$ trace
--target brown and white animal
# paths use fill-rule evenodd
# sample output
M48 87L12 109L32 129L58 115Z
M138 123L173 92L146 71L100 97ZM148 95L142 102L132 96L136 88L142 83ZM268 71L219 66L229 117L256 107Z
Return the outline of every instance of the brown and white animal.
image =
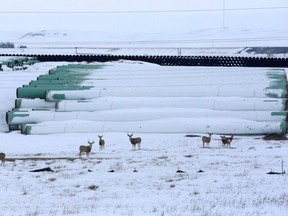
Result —
M202 138L203 148L205 148L209 147L209 146L211 139L213 133L208 133L209 136L207 137L208 136L203 136Z
M233 133L228 139L230 140L229 143L230 146L231 144L231 143L234 137Z
M234 137L233 133L230 137L226 137L229 141L228 145L231 149L231 143Z
M5 153L2 153L2 151L0 154L1 166L5 164L5 155L6 157Z
M102 136L98 135L99 139L99 149L102 150L105 148L105 141L106 140L102 139L103 135Z
M224 147L231 147L231 143L234 137L233 133L230 137L223 136L219 136L221 137L222 145Z
M140 149L141 139L140 137L132 138L133 134L133 132L131 135L129 134L126 135L128 136L130 141L132 145L132 150L135 150L136 148L136 143L138 145L138 149Z
M79 154L80 158L83 152L84 153L88 156L90 153L92 149L92 145L94 144L94 139L91 143L88 139L88 143L89 145L88 146L82 145L79 147Z
M224 148L227 147L228 147L229 143L230 140L226 137L224 136L219 136L221 137L222 145Z

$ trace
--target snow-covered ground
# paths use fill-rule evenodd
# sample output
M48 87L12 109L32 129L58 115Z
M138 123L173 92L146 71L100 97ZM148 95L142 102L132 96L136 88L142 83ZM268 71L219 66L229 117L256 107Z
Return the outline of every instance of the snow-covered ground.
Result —
M134 132L134 136L142 137L141 150L132 150L127 134L134 131L120 132L105 132L101 133L106 142L105 150L98 150L98 133L66 133L43 135L23 135L18 131L7 133L7 125L5 125L5 113L13 108L16 97L16 88L26 84L59 65L66 65L66 62L46 63L35 64L24 71L13 71L4 67L4 71L0 72L1 92L0 102L1 118L0 151L6 153L7 159L5 165L0 167L2 176L1 183L0 214L12 216L47 215L202 215L286 215L288 210L287 179L287 175L266 175L269 171L282 172L281 162L287 171L287 141L264 141L261 136L235 136L230 148L223 148L220 138L220 134L213 134L209 148L203 148L201 138L203 134L187 133L140 133ZM87 140L96 141L89 157L83 155L81 160L78 154L80 145L87 145ZM30 172L28 171L49 167L55 172ZM128 62L109 63L115 67L122 64L127 68ZM130 64L133 69L137 64ZM157 66L161 71L163 67ZM164 121L162 127L166 126Z
M124 34L117 34L109 32L93 31L74 31L68 30L57 31L47 30L30 32L22 31L6 32L8 31L0 31L0 42L11 42L15 45L15 49L0 49L0 54L81 54L85 55L89 54L136 55L178 55L187 56L191 55L230 56L242 56L287 57L288 50L281 50L268 53L253 53L247 52L246 47L286 47L288 35L287 30L278 30L248 29L218 28L214 29L188 30L181 33L176 32L162 33L132 34L128 32Z
M126 133L103 133L106 143L105 150L100 151L96 143L89 158L79 159L78 152L79 145L86 144L88 139L97 141L97 134L68 134L36 136L24 136L17 133L1 134L1 150L5 151L9 160L1 169L1 215L133 215L252 215L287 215L287 175L266 175L270 171L281 172L281 161L284 160L284 168L287 168L287 141L264 141L259 137L236 136L232 143L232 148L223 148L218 135L212 135L212 140L209 148L202 148L201 137L185 137L186 134L134 134L142 138L141 150L132 151ZM49 167L55 172L30 172L28 171ZM177 173L178 169L185 173Z

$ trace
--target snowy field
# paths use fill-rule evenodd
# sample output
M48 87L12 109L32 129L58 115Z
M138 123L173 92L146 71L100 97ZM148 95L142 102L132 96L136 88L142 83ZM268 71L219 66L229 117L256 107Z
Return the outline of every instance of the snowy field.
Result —
M106 143L105 149L100 151L96 144L89 158L78 159L78 145L86 144L87 140L97 139L97 134L70 134L34 136L24 136L17 133L1 134L1 150L5 151L9 160L1 169L2 176L1 199L1 215L151 215L269 215L287 215L287 175L266 175L270 171L281 172L281 160L284 160L284 167L287 168L287 141L264 141L256 137L236 136L231 148L223 148L218 135L212 135L212 140L209 148L202 148L201 137L185 137L186 134L134 134L141 136L142 140L141 150L132 151L126 133L103 133ZM30 172L28 171L49 167L55 172ZM186 173L177 173L178 169Z
M287 171L287 154L288 150L287 141L279 140L264 141L261 136L235 136L230 148L223 148L220 138L220 134L213 134L209 148L203 148L201 138L203 134L187 133L140 133L134 132L134 136L142 137L141 150L132 150L127 134L134 131L121 132L85 133L79 134L75 133L40 135L22 135L19 131L9 132L5 120L5 113L13 108L16 97L16 88L28 83L42 74L47 74L48 70L69 63L63 62L54 63L49 62L36 64L23 71L13 71L4 67L4 71L0 72L1 91L0 96L1 125L0 142L0 151L6 153L7 159L5 165L0 167L2 178L1 187L0 214L10 216L67 215L187 215L252 215L287 215L288 206L287 175L267 175L268 171L282 172L281 161ZM79 145L86 145L88 141L95 141L90 156L79 158ZM102 135L106 142L105 150L99 150L98 143L98 135ZM55 172L29 172L29 171L50 167ZM122 63L112 63L116 65Z
M140 34L125 32L126 34L96 31L46 30L29 32L25 31L0 31L0 37L2 42L12 42L16 47L12 49L0 49L0 54L78 54L87 55L91 54L102 55L174 55L188 56L193 55L226 56L240 56L277 57L282 58L287 56L287 50L277 52L263 53L253 53L247 52L246 48L253 47L286 47L288 34L286 30L264 29L245 29L229 28L221 29L217 28L213 29L190 30L186 30L180 33L175 32L165 33L154 33Z

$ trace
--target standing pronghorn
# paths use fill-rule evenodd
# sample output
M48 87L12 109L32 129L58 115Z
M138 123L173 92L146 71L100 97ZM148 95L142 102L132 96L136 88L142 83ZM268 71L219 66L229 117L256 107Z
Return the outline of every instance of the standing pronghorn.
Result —
M141 139L140 137L134 138L132 138L133 134L133 132L131 135L127 134L127 136L128 136L130 141L132 145L132 150L135 150L136 146L136 143L138 145L138 149L140 149Z
M99 150L103 150L105 147L105 141L106 140L102 139L103 135L102 136L98 135L99 139Z
M213 133L208 133L209 137L205 136L202 137L203 148L209 147L210 141L211 141L211 137Z

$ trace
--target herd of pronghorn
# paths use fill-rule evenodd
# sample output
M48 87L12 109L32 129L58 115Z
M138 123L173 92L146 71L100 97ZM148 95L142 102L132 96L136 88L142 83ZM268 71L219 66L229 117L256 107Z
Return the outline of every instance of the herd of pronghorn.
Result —
M87 157L88 156L92 149L92 145L95 143L94 140L91 143L88 139L88 144L90 145L81 145L79 148L79 156L81 157L82 154L85 153ZM138 137L132 138L133 134L127 134L132 145L132 150L136 150L136 145L138 145L138 149L140 149L141 139L142 138ZM233 139L234 135L229 136L231 137L221 136L222 146L226 148L229 147L231 148L231 143ZM209 136L202 136L203 149L204 148L209 148L210 140L211 142L212 133L208 133ZM103 138L103 136L98 135L99 139L99 149L102 150L105 148L105 141ZM5 153L1 153L0 151L0 154L1 166L4 165L5 161Z

